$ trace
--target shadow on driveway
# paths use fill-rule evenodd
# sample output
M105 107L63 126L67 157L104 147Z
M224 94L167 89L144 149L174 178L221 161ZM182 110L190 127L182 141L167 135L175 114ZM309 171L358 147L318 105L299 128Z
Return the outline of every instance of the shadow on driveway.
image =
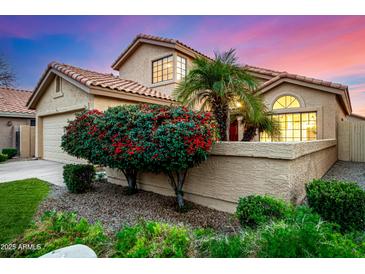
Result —
M37 178L59 186L64 186L62 172L63 174L63 166L64 164L56 162L43 160L27 160L21 161L10 161L0 164L0 183L9 181L20 180L28 178Z

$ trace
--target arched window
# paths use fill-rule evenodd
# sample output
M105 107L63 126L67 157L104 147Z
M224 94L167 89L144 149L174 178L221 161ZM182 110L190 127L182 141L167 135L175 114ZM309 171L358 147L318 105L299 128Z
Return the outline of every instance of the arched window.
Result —
M283 109L294 108L299 108L300 106L300 104L298 100L294 96L286 95L285 96L281 96L281 97L277 99L273 106L273 110Z
M278 98L273 105L272 109L276 111L272 114L272 118L278 126L278 132L273 136L271 136L265 132L260 133L260 141L265 142L271 141L275 142L308 141L317 140L317 113L313 111L311 112L303 112L301 107L302 107L297 98L289 95L285 95Z

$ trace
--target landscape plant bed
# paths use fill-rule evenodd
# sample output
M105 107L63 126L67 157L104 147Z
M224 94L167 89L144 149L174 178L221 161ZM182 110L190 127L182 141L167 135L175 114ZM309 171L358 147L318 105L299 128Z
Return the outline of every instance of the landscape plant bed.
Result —
M81 194L73 194L68 192L65 188L57 186L53 186L51 195L40 205L37 216L41 216L44 212L52 210L61 211L72 211L77 212L79 216L84 217L92 223L100 221L108 234L115 234L123 226L136 224L142 219L146 220L166 222L172 224L181 224L194 228L211 228L219 232L228 233L239 231L240 228L239 223L232 214L219 211L202 206L189 202L186 203L187 211L182 213L178 212L176 206L175 198L165 196L150 192L139 190L135 195L127 195L127 188L122 186L115 185L108 183L94 183L91 191Z

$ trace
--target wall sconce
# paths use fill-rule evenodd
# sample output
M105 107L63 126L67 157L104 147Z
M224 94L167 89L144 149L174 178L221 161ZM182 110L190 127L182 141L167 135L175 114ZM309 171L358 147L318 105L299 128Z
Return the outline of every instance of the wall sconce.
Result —
M9 127L13 125L12 121L8 121L7 123L7 127L8 125Z

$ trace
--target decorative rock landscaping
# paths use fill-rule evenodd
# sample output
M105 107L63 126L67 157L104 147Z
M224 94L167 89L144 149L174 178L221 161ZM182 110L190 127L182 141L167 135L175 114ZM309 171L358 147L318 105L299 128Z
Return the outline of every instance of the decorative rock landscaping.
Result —
M362 188L365 188L365 163L338 161L337 161L325 175L322 179L328 180L333 179L350 181L358 183Z
M239 224L232 214L222 212L188 202L187 203L188 212L182 213L177 212L175 197L168 197L145 191L140 191L136 194L132 195L126 195L126 188L108 183L95 183L91 191L81 194L74 194L67 192L66 188L62 187L54 186L52 192L49 196L40 206L37 215L39 217L46 211L54 210L59 211L72 211L77 212L79 216L87 218L92 223L100 221L108 233L113 234L119 230L123 225L134 225L141 219L166 222L173 224L182 224L195 228L211 228L226 233L231 233L239 230Z

